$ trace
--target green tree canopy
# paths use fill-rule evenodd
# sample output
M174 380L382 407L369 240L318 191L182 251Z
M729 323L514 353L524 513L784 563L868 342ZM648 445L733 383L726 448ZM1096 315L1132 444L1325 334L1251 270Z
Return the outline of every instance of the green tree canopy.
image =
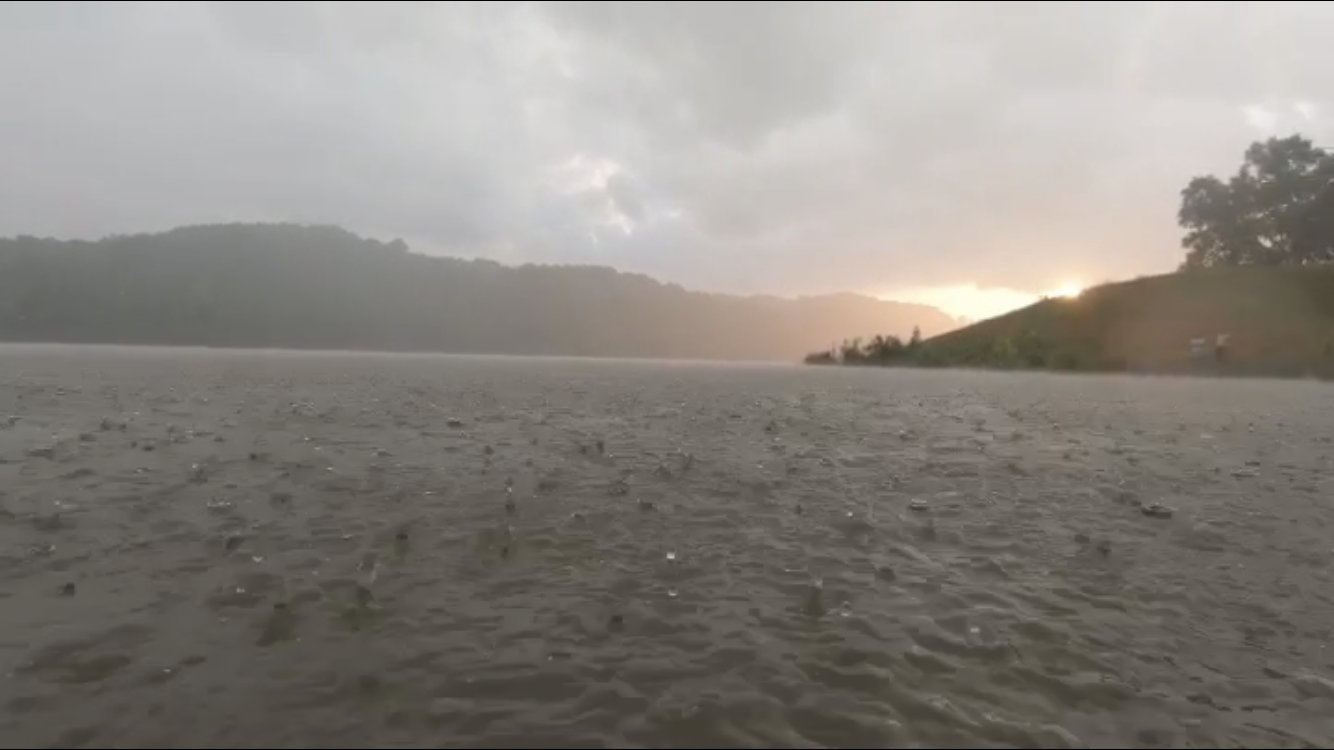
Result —
M1182 269L1250 265L1305 265L1334 261L1334 156L1299 135L1253 143L1247 150L1241 168L1226 181L1212 175L1195 177L1182 191L1178 222L1187 231L1181 242L1188 251Z

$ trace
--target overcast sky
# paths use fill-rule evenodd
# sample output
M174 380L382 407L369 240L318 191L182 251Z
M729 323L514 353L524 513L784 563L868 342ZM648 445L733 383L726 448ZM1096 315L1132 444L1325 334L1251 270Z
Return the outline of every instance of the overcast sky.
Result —
M967 315L1074 281L1085 284L1171 269L1181 257L1175 217L1178 191L1194 173L1232 171L1251 139L1297 131L1333 146L1334 3L1268 2L532 3L0 3L0 233L92 237L203 222L277 220L335 224L383 239L402 236L420 251L522 262L606 264L709 290L795 294L842 290L937 301ZM950 290L973 286L994 290L970 295Z

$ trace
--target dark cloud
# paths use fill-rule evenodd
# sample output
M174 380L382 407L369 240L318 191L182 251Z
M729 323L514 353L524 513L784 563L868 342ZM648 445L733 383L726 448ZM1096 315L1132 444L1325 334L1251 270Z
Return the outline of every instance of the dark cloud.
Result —
M1334 143L1325 75L1334 57L1323 37L1334 13L1321 3L1041 2L989 3L369 3L6 3L0 9L0 232L92 236L203 221L269 219L339 223L357 231L408 238L431 251L520 261L606 263L709 289L793 293L839 289L871 290L972 283L1041 291L1069 276L1089 282L1170 268L1180 256L1174 219L1177 190L1195 173L1231 169L1249 140L1270 130L1300 130Z

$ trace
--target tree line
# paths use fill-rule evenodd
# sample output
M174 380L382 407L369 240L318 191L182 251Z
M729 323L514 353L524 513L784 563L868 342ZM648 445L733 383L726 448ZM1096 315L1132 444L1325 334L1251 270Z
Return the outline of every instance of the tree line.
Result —
M161 233L106 237L95 242L23 236L0 240L0 341L177 345L699 359L794 360L814 341L830 341L852 332L907 331L917 322L931 335L956 327L953 320L935 308L848 294L789 299L699 293L636 274L589 266L506 266L490 261L432 257L414 253L403 240L377 241L334 227L285 224L230 224L185 227Z

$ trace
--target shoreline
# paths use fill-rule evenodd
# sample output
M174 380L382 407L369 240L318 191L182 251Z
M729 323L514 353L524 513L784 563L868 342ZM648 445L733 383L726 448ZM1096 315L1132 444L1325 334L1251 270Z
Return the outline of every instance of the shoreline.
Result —
M629 362L672 364L782 366L793 366L792 360L784 359L763 360L745 359L708 359L656 356L528 353L457 351L410 349L342 349L321 347L220 345L153 343L32 341L0 340L0 348L43 350L72 349L85 349L111 351L122 350L141 350L210 353L378 356L496 359L528 359Z
M990 367L983 365L938 365L899 363L817 361L798 363L806 367L840 369L926 370L989 373L1012 373L1087 376L1119 375L1150 378L1157 377L1189 378L1219 380L1238 380L1242 379L1263 380L1334 382L1334 373L1324 374L1311 370L1298 374L1285 374L1280 371L1245 369L1239 367L1186 369L1168 368L1159 369L1065 368L1025 367Z

